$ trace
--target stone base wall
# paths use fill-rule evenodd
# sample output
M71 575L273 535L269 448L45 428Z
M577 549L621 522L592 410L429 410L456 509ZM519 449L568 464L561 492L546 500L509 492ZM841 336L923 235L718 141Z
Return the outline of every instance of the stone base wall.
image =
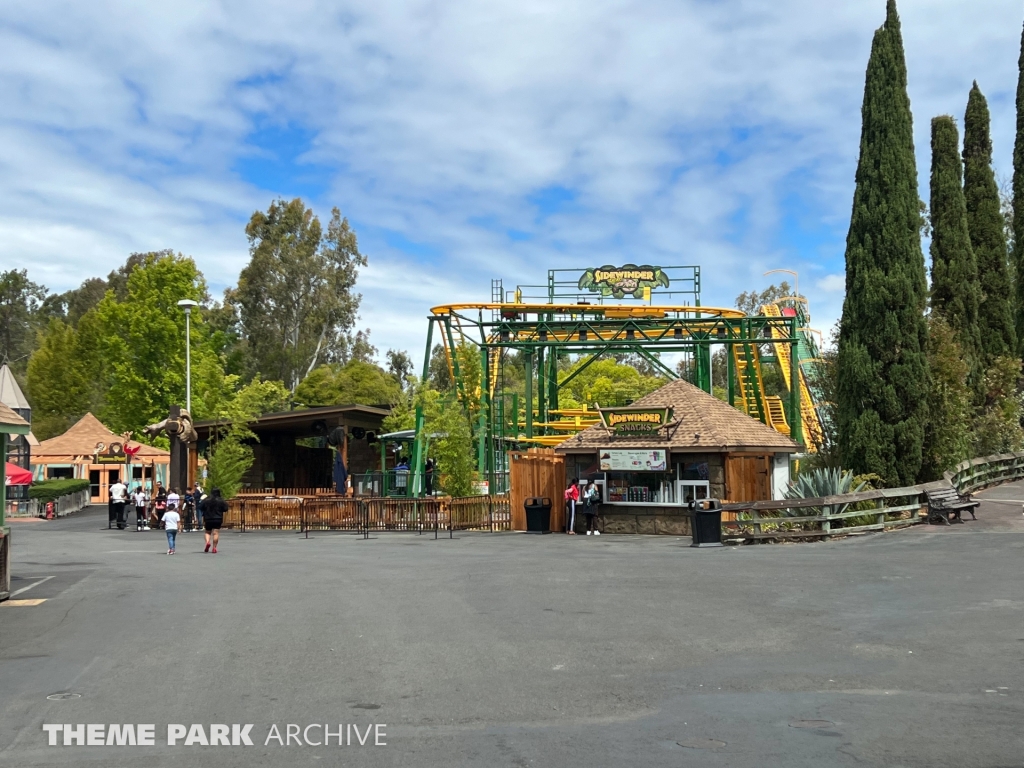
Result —
M612 505L601 505L598 516L598 528L602 533L688 536L692 536L691 518L688 510L680 507L667 507ZM578 509L575 530L579 533L584 533L586 529L585 516Z

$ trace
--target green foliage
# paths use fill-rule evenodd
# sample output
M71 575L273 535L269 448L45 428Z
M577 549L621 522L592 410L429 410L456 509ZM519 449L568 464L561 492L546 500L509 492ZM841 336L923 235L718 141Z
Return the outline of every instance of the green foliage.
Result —
M741 293L735 300L735 306L749 316L756 316L761 314L761 307L768 304L772 304L786 297L794 296L794 290L786 280L777 285L772 285L760 292L755 290Z
M985 374L983 381L984 403L982 412L975 423L973 453L975 457L1020 450L1024 445L1024 431L1021 427L1021 421L1024 410L1017 387L1021 371L1021 360L1006 356L997 358Z
M866 481L856 479L853 472L836 468L819 468L801 472L786 491L785 499L807 499L841 495L860 492L867 485ZM839 505L829 505L819 508L798 508L789 511L792 516L799 517L817 514L842 514L850 504Z
M402 388L395 378L375 364L351 359L347 364L329 364L320 366L312 371L295 390L295 398L298 402L308 406L337 405L344 404L389 405L400 402L402 397Z
M89 481L84 479L51 479L32 483L29 488L29 497L44 502L52 501L60 497L89 489L90 485Z
M914 484L921 469L928 388L925 311L927 288L920 239L921 216L904 51L895 1L888 0L886 22L875 34L866 74L860 154L846 254L846 289L838 351L837 423L843 462L857 473L877 473L893 486Z
M933 314L929 320L929 361L931 376L922 478L927 481L941 478L943 473L968 457L971 449L972 407L972 392L968 382L968 368L954 331L942 316Z
M94 391L88 365L84 362L88 353L81 348L78 334L74 328L54 318L40 335L38 347L30 359L27 376L27 389L33 408L33 432L39 439L44 440L62 433L96 404L92 396Z
M990 116L986 100L975 82L970 93L964 123L964 192L971 243L976 260L981 292L979 323L984 365L989 367L998 357L1016 353L1016 337L1010 285L1007 269L1007 250L998 188L992 166L992 145L990 135Z
M25 372L29 355L32 351L35 333L35 317L46 296L46 288L29 280L27 276L27 270L10 270L0 273L0 364L8 363L14 373L19 375Z
M566 408L578 408L584 405L591 407L599 403L602 407L619 406L632 402L664 385L667 381L666 377L644 376L632 366L619 364L615 359L599 359L587 367L560 390L559 405ZM560 372L559 381L564 381L585 365L588 359L580 359L568 371Z
M300 198L291 201L275 200L266 212L256 211L245 229L250 245L250 262L241 272L236 296L243 330L248 343L253 370L274 379L284 380L293 392L303 377L323 362L346 361L352 357L350 331L355 321L360 297L352 292L359 267L367 265L366 257L359 253L355 233L336 208L324 233L319 220Z
M440 487L445 493L454 497L471 495L476 474L474 464L473 438L466 412L453 393L443 395L427 388L418 394L417 403L423 408L425 426L424 433L428 435L425 455L434 458L436 465L436 472L440 479Z
M441 392L447 391L452 385L452 379L443 345L437 343L432 350L429 365L429 381L431 388Z
M230 435L214 443L209 453L207 468L208 473L207 484L210 488L219 488L225 500L232 498L241 490L243 478L254 462L254 453L252 448L244 443L238 436Z
M185 316L176 303L182 299L203 300L206 294L203 277L191 258L162 252L141 255L125 281L123 300L111 289L97 307L85 316L79 324L79 335L93 314L95 321L94 344L86 347L98 353L104 367L103 376L108 387L101 420L117 433L129 430L138 432L143 426L166 418L169 404L183 402L185 393ZM204 343L208 335L200 312L193 312L191 324L193 365L199 364L209 349Z
M931 217L932 237L930 249L932 260L931 304L933 312L943 317L953 335L966 364L966 376L973 386L980 384L982 342L979 327L979 307L981 296L977 265L971 244L963 186L958 131L952 116L935 117L932 122Z
M1013 253L1011 262L1016 276L1016 312L1015 327L1018 343L1018 355L1024 355L1024 31L1022 31L1021 46L1018 64L1018 79L1016 99L1016 132L1013 159L1012 196L1012 207Z

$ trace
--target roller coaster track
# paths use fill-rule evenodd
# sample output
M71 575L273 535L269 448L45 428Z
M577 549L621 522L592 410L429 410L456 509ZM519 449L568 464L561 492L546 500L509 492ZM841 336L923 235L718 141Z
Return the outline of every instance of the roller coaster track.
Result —
M800 414L808 450L814 451L822 439L823 429L813 396L807 381L807 377L802 365L805 361L800 359L800 353L798 349L798 359ZM787 387L791 392L793 384L791 380L792 363L789 343L773 342L773 347ZM783 315L777 304L768 304L761 308L762 314L771 317L782 317ZM772 325L771 329L772 339L779 338L780 331ZM799 335L806 335L806 331L798 330Z

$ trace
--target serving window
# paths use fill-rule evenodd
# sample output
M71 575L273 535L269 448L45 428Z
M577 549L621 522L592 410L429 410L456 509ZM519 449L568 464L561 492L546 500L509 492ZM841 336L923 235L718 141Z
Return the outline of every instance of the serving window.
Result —
M676 479L672 472L634 472L612 471L606 473L606 491L605 502L612 504L620 503L625 504L677 504Z

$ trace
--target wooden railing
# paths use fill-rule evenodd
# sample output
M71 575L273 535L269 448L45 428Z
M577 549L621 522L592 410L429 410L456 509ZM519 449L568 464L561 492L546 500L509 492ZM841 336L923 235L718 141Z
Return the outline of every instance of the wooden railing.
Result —
M406 498L353 498L337 496L271 496L265 497L239 496L229 502L229 510L224 519L224 527L240 530L256 530L265 529L310 531L314 530L385 531L475 530L490 531L510 530L511 522L508 494L459 498L444 497Z
M891 530L927 521L927 491L952 486L964 495L991 486L1024 478L1024 452L988 456L963 462L945 475L944 480L922 485L893 489L885 489L812 499L748 502L723 505L723 537L731 539L798 539L840 536L869 531Z

